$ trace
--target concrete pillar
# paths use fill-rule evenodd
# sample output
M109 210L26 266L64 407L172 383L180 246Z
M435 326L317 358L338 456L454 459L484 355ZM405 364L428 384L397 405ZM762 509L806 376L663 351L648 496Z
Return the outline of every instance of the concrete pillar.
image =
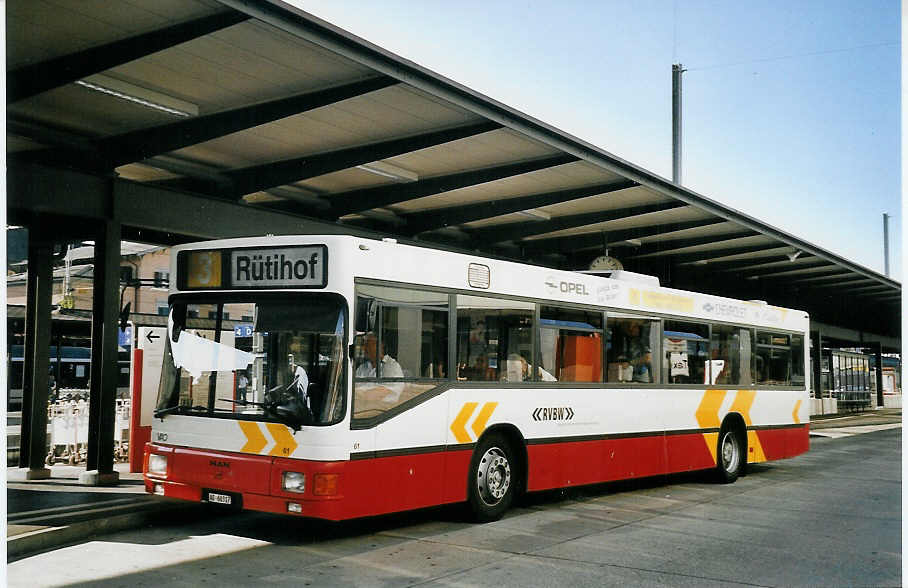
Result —
M876 403L877 407L884 407L882 364L882 343L877 342L872 344L875 358L876 388Z
M95 244L92 326L92 350L87 457L86 471L80 474L80 483L87 485L114 485L118 483L119 477L113 466L115 415L118 367L119 270L121 225L118 220L105 220L99 229Z
M39 254L35 249L33 238L27 245L29 262L34 261L34 267L29 267L27 273L26 317L24 324L23 367L20 439L19 468L28 468L29 460L29 441L31 430L31 416L32 388L31 375L33 371L35 326L34 321L30 320L35 316L36 309L38 274L37 259Z
M811 332L813 352L812 355L814 359L813 370L813 375L815 400L820 400L816 403L819 407L820 414L824 414L823 405L822 355L822 337L820 331L819 330Z
M24 349L24 372L22 418L20 437L20 471L9 472L10 479L26 480L50 478L50 470L45 467L47 447L47 411L49 376L49 348L51 340L51 312L53 269L52 262L52 244L38 241L31 230L29 240L26 327L26 337Z

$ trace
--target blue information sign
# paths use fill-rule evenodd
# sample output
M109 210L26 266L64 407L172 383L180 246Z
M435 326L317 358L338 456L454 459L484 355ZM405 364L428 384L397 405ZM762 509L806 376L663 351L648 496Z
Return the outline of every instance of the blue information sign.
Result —
M118 345L122 347L131 347L133 340L133 328L130 324L123 330L118 329Z
M243 323L245 324L239 324L234 326L234 333L235 337L251 337L253 332L253 324Z

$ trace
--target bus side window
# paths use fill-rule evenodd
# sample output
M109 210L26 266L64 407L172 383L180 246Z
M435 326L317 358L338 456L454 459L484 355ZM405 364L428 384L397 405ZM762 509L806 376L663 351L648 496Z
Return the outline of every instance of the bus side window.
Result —
M710 348L710 382L715 385L748 386L754 384L751 372L751 333L750 329L726 325L713 324L711 329Z
M773 386L786 386L792 384L792 335L762 331L757 331L756 361L757 365L757 383ZM798 354L801 373L803 374L803 346ZM799 338L801 347L803 345L802 338Z
M448 350L448 295L443 293L385 286L358 285L356 314L357 318L353 342L354 379L353 419L368 419L373 418L439 385L436 380L445 378Z
M666 370L667 378L667 383L678 384L687 384L708 385L714 380L710 370L716 370L716 378L722 366L718 360L714 362L709 360L710 327L706 324L683 321L666 320L664 324L663 339L663 364Z
M464 295L457 295L457 379L463 381L493 381L514 382L529 379L524 373L521 357L530 367L533 363L533 320L535 305L529 302Z
M571 309L552 306L541 306L540 311L540 364L537 368L536 380L547 381L592 382L602 382L602 346L603 336L601 312Z
M653 350L657 347L659 332L659 322L648 317L626 316L609 316L607 320L607 333L608 337L606 357L606 381L617 383L650 383L659 382L659 363L653 360Z

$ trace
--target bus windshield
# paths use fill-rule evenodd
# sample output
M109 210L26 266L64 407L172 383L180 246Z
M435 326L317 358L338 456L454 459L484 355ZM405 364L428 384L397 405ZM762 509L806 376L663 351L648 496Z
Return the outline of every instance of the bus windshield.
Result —
M167 340L155 415L176 414L277 421L297 429L303 425L334 424L343 418L345 409L343 372L344 358L345 305L340 297L320 293L287 297L262 296L234 297L223 301L194 297L174 302L170 308Z

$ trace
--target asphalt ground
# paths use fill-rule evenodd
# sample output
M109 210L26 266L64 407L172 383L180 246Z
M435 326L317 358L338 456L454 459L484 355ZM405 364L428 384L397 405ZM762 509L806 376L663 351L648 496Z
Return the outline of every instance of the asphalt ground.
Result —
M149 495L145 493L141 474L128 472L128 464L115 464L120 476L118 485L92 487L79 484L78 478L83 469L75 466L52 466L50 479L23 482L7 481L7 558L10 562L108 533L141 527L155 521L160 521L174 513L178 516L203 517L212 512L208 507ZM862 413L817 417L811 420L811 435L817 437L842 437L901 427L901 409L882 409ZM17 468L7 468L7 480L14 476Z

